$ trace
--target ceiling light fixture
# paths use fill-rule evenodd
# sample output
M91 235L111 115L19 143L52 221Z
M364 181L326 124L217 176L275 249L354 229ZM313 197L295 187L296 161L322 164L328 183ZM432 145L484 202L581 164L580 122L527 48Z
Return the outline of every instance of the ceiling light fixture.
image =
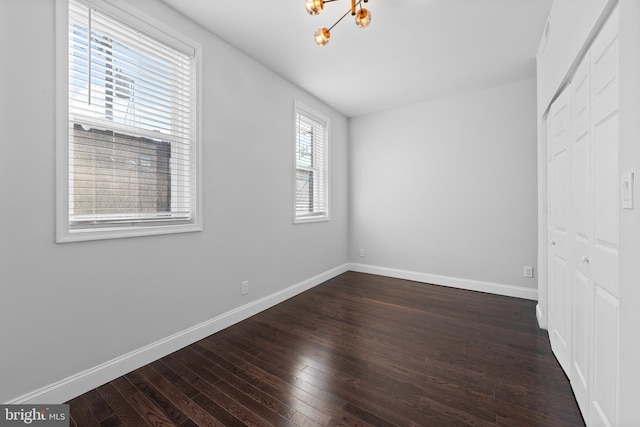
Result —
M331 36L330 31L343 19L350 13L354 16L356 25L360 28L365 28L371 23L371 14L369 10L362 7L362 2L367 3L369 0L351 0L351 8L329 28L325 27L321 27L317 28L314 34L314 40L318 46L325 46L329 41ZM305 0L305 8L310 15L318 15L322 12L325 3L333 2L338 0Z

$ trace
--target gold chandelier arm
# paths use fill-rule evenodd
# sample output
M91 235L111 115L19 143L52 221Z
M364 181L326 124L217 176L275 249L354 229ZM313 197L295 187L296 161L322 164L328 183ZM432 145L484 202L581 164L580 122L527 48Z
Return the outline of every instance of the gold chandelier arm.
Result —
M350 9L340 18L330 27L327 29L330 31L350 13L353 15L356 12L352 12L352 9ZM353 9L354 11L356 6L361 4L363 0L352 0L353 5ZM334 1L336 0L332 0L330 1Z
M356 12L356 0L351 0L351 12L352 16L355 16Z
M340 18L330 27L327 29L330 31L342 20L349 14L350 14L350 10L349 10Z

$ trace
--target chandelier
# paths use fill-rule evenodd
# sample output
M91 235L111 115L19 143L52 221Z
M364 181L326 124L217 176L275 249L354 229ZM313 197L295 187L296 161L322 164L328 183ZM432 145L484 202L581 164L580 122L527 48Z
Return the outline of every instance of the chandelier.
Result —
M325 27L321 27L317 28L314 34L314 40L317 45L322 46L326 45L330 39L330 31L343 19L350 13L355 17L355 23L360 29L368 26L371 20L371 14L368 9L362 7L362 2L367 3L369 0L351 0L351 8L329 28ZM325 3L333 2L338 0L305 0L305 8L310 15L317 15L322 12Z

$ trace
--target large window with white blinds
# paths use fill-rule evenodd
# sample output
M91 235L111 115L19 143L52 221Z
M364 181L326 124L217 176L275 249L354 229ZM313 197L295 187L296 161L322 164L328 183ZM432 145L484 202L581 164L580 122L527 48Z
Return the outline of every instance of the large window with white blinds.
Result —
M58 191L65 193L59 198L58 241L65 241L199 230L196 163L196 48L187 41L150 25L149 20L129 14L100 0L69 0L66 23L66 117L63 132L59 133L59 166L64 172L58 175Z
M329 120L301 104L296 101L295 106L295 223L329 220L329 190L328 157L329 143L328 139L329 131Z

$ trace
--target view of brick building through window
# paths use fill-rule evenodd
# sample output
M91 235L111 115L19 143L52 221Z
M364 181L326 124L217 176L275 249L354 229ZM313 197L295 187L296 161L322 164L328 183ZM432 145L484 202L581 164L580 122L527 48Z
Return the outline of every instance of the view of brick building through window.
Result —
M71 208L74 216L93 215L127 214L169 212L171 208L171 176L170 169L171 147L170 143L149 138L129 136L111 131L94 129L86 130L80 125L75 124L73 134L75 151L73 153L73 194Z

